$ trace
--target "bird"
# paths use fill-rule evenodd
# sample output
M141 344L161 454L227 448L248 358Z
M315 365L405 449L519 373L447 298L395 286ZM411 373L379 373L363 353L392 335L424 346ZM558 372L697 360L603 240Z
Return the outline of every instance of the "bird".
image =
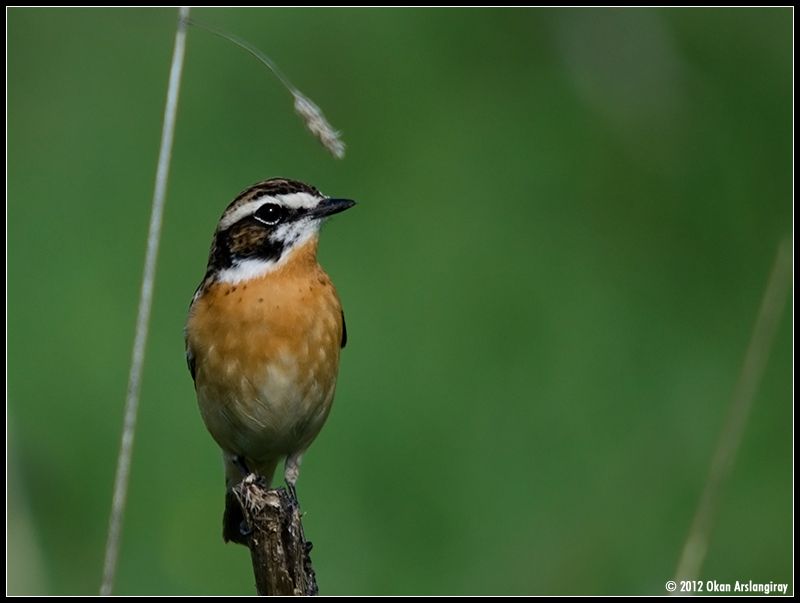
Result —
M252 472L271 485L278 463L285 458L284 478L293 501L297 502L296 486L302 457L321 430L331 410L338 376L340 353L348 341L342 304L332 281L316 260L321 225L331 216L355 206L354 200L325 197L317 188L296 180L273 178L252 185L236 197L224 211L214 233L205 275L192 299L185 328L186 359L195 387L200 413L209 432L222 451L226 483L223 541L248 545L242 510L231 489Z

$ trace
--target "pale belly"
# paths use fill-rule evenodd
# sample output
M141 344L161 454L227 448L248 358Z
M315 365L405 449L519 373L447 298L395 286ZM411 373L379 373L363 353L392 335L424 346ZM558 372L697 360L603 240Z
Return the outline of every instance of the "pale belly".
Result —
M335 392L336 378L319 379L315 376L324 371L320 370L299 376L296 363L284 358L267 363L256 378L247 377L233 365L223 388L216 384L198 384L197 393L201 415L212 436L224 451L260 462L281 458L308 448L320 431L329 413Z

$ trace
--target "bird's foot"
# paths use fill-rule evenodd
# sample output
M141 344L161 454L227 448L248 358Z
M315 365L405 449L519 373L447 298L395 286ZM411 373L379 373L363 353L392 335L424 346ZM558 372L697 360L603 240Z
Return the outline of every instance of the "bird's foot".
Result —
M231 460L241 473L243 478L249 476L250 472L245 461L244 457L237 455L233 455Z
M287 488L289 495L290 503L293 509L297 512L299 516L302 516L298 499L295 486L291 483L287 483Z

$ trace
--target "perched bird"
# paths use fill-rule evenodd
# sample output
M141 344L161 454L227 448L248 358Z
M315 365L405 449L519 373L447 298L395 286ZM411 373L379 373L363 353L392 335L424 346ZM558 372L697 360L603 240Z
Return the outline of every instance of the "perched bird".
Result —
M335 286L316 260L320 227L328 217L354 206L353 200L328 198L311 186L295 180L275 178L253 185L236 197L223 213L213 237L206 273L192 300L185 330L187 362L195 385L201 415L209 432L222 450L227 485L223 532L224 540L247 544L242 529L242 511L231 490L250 471L271 482L279 460L286 458L284 476L293 500L302 456L319 433L331 409L338 375L340 350L348 341L343 312Z

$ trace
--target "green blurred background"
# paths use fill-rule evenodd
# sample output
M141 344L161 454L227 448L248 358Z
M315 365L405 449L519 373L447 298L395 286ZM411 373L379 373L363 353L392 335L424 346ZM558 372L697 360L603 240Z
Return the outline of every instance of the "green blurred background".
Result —
M346 311L349 336L333 412L305 459L298 489L322 594L665 594L691 523L779 242L793 229L792 8L715 10L196 9L192 16L240 35L266 52L343 133L348 157L336 162L307 134L284 89L254 57L205 31L190 29L116 593L123 594L254 594L249 553L220 539L224 483L218 449L202 425L185 361L182 330L189 301L204 272L210 240L220 214L238 192L260 180L278 175L310 182L328 195L354 198L359 206L333 219L323 232L319 259L336 284ZM8 9L7 351L9 443L8 571L10 593L93 594L99 585L177 10L16 9ZM793 593L792 304L789 300L711 540L702 580L788 582Z

